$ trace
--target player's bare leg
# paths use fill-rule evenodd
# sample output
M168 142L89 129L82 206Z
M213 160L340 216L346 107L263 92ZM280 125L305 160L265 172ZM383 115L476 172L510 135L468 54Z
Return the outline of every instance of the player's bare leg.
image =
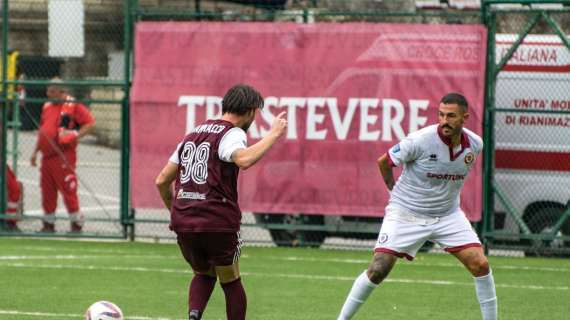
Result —
M481 306L482 318L484 320L496 320L498 316L497 307L497 300L493 276L487 259L484 254L482 248L478 247L471 247L452 253L469 271L473 275L474 279L477 297Z
M377 285L381 283L388 275L390 273L398 258L393 255L381 252L377 252L374 256L372 261L367 271L367 275L370 281Z
M217 278L214 266L211 266L209 269L200 271L198 270L194 270L194 275L189 288L189 320L199 320L204 312L210 297L214 289Z
M232 320L244 320L245 318L247 306L247 300L244 288L243 287L241 281L238 262L228 266L216 266L215 271L220 281L221 286L225 294L227 319Z
M358 310L360 306L364 303L371 293L388 275L394 266L398 258L396 256L382 252L376 252L367 270L360 274L354 282L350 292L343 306L340 314L337 320L344 320L351 319Z

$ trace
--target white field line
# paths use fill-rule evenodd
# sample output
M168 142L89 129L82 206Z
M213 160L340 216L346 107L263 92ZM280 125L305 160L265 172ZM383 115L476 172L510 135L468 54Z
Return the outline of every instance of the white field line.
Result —
M136 251L130 250L104 249L100 249L80 248L82 249L64 248L43 247L25 246L20 247L26 251L52 252L61 252L66 251L77 252L79 249L82 252L91 253L116 254L131 254ZM145 252L136 252L142 255Z
M106 200L116 202L120 202L120 198L118 197L112 196L96 193L90 193L81 189L79 189L77 194L88 196L92 198L96 198L100 200ZM34 180L23 178L19 178L19 180L23 183L34 186L39 188L39 182ZM38 193L39 193L39 189L38 188Z
M106 206L94 206L82 207L80 208L82 213L89 213L94 212L116 210L120 208L120 206L116 205L108 205ZM43 209L36 209L32 210L25 210L24 214L26 215L24 216L43 216L44 212ZM62 217L68 216L68 212L59 211L55 213L57 217L63 216Z
M84 315L78 314L68 314L54 313L38 312L34 312L14 310L0 310L0 315L16 315L38 317L54 317L59 318L63 317L68 318L83 318ZM124 319L141 320L176 320L172 318L161 317L155 318L157 317L133 316L125 316ZM184 319L179 319L182 320Z
M254 257L254 259L261 260L288 261L297 261L306 262L325 263L332 262L332 263L355 264L360 264L366 267L371 260L363 259L348 259L326 258L312 258L293 256L287 256L285 257ZM566 268L560 267L541 267L527 266L505 265L493 265L492 263L491 268L495 270L507 270L557 272L570 273L570 267ZM412 262L404 261L400 261L397 265L414 267L418 266L437 267L460 268L465 268L459 263L427 263L420 260L416 260ZM124 250L92 249L82 249L80 250L87 253L120 254L125 255L132 254L134 251ZM22 249L33 251L56 252L61 252L66 249L27 246ZM242 254L240 258L247 259L251 258L251 256L247 254ZM152 259L154 255L146 255L141 252L140 254L142 259L145 255ZM168 256L158 256L163 258L170 257ZM76 251L74 248L69 250Z
M28 268L33 269L63 269L109 271L146 272L185 274L192 275L191 270L158 268L132 267L104 267L92 265L81 265L41 264L10 263L0 262L0 267ZM242 275L246 276L276 278L286 278L312 280L354 281L355 277L329 276L301 274L269 273L247 272L243 272ZM456 286L473 286L473 282L464 282L432 280L396 278L388 278L384 282L399 283ZM519 285L498 283L495 287L502 288L509 288L535 290L546 290L569 291L570 287L566 286Z
M0 255L0 261L5 261L38 260L83 260L107 258L116 258L118 255L60 255L38 256L4 255ZM150 255L125 255L121 254L120 256L123 260L124 258L131 259L150 259L169 260L178 261L180 258L172 256Z
M316 280L327 280L350 281L354 281L356 277L321 276L317 275L289 274L258 273L248 273L246 272L242 275L285 278ZM441 280L408 279L402 278L387 278L383 282L394 283L421 284L454 286L473 286L473 282L461 282ZM500 283L495 286L501 288L530 289L528 290L555 290L566 291L570 290L570 287L566 286L552 286L530 285L522 285L504 284Z
M361 264L366 265L370 263L371 259L340 259L330 258L324 259L289 256L286 257L282 257L268 258L272 260L287 261L318 262L329 262L351 264ZM539 267L527 266L501 265L495 265L491 264L492 269L518 270L531 271L539 271L562 272L570 272L570 268ZM451 267L464 268L464 266L459 263L428 263L420 261L415 261L411 262L407 261L402 261L397 265L414 266L445 267Z

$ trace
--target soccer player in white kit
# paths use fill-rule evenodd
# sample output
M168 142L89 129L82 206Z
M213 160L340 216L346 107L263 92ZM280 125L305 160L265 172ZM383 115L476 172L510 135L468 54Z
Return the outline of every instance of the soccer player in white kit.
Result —
M479 136L463 127L464 123L469 117L467 100L459 93L449 93L441 99L438 112L439 123L424 128L410 134L378 159L377 163L385 183L391 194L375 248L374 256L368 268L355 281L338 317L339 320L351 319L370 294L388 275L400 256L411 260L427 240L437 243L457 258L474 277L476 293L480 305L483 320L497 320L497 297L492 273L477 236L460 207L460 192L469 171L482 150L483 142ZM404 169L398 181L394 181L392 168L403 165Z

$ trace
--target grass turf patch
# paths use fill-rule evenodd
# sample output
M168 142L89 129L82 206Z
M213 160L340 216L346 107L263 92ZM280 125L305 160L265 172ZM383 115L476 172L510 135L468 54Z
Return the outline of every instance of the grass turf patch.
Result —
M0 319L79 319L90 304L99 300L109 300L120 306L128 319L186 319L187 305L187 286L193 274L181 256L176 245L122 242L65 241L59 240L2 238L0 244ZM356 276L366 268L372 255L370 251L347 251L292 248L267 248L245 247L241 261L242 278L248 297L248 319L335 319ZM421 254L412 262L400 260L386 282L377 289L358 313L356 319L481 319L471 275L449 254ZM567 319L570 294L570 259L559 259L489 257L497 285L500 319ZM222 290L217 286L204 316L204 320L225 319L225 304Z

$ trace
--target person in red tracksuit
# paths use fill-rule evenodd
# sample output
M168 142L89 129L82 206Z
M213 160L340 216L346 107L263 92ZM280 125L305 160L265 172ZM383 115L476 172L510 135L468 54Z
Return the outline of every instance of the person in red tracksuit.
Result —
M43 105L36 147L31 157L31 165L36 167L37 153L42 152L40 185L42 196L42 204L44 212L43 226L40 232L55 232L55 213L57 206L57 199L58 191L62 194L63 200L69 214L71 225L71 232L81 232L84 220L83 216L80 211L77 190L78 185L76 175L77 144L79 139L94 129L95 119L84 104L74 102L74 98L67 94L59 79L52 79L52 83L47 88L47 98L51 100Z
M19 232L20 230L17 225L17 218L15 217L18 213L22 197L22 187L20 183L13 172L10 167L6 166L7 170L6 175L6 181L8 197L6 212L8 215L15 216L6 219L6 231Z

